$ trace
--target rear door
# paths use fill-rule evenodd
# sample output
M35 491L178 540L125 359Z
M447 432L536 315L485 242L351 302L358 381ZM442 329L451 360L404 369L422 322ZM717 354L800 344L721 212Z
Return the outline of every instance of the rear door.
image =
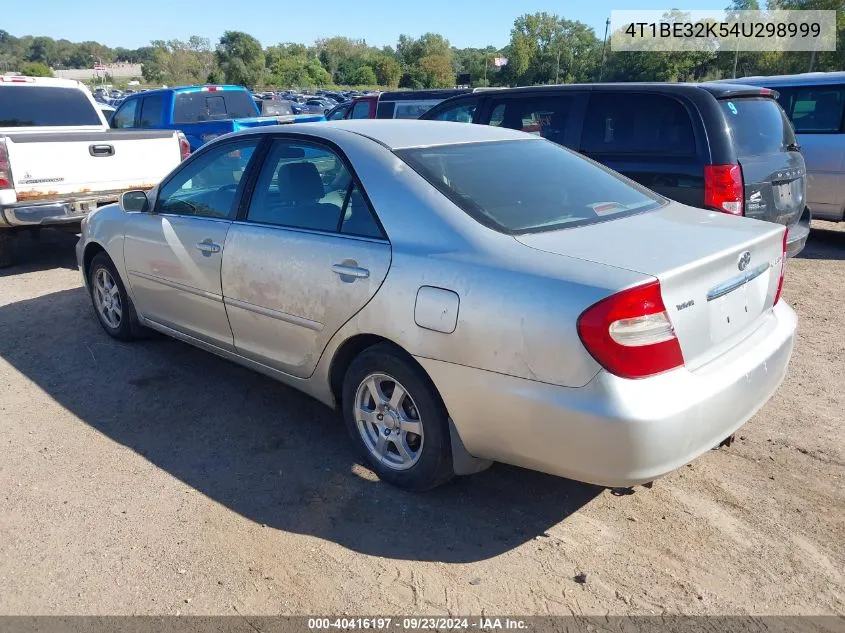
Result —
M806 164L807 174L807 203L812 211L814 218L836 220L842 220L845 207L845 122L842 117L845 112L845 86L837 85L776 88L780 95L778 100L792 123Z
M673 200L699 207L704 206L704 192L702 147L695 123L698 119L685 101L668 94L613 91L597 91L590 94L578 148L584 154Z
M745 216L770 221L789 226L798 222L806 205L806 180L805 165L791 126L782 109L772 97L739 97L719 100L742 171L745 191Z
M247 214L233 225L226 238L222 272L222 291L237 350L241 355L294 376L309 377L331 337L373 297L385 277L391 261L391 249L357 181L344 160L332 148L313 142L279 137L271 146L257 179Z

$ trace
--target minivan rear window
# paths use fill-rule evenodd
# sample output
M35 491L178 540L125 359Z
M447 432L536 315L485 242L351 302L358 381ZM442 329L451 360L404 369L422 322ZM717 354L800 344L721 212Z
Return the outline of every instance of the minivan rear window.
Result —
M720 100L720 105L725 115L738 158L756 156L787 151L787 147L796 142L792 128L783 110L774 99L761 97Z
M193 123L212 120L246 118L258 116L257 107L249 94L241 90L218 90L216 91L202 91L177 93L175 101L174 114L174 122L178 124L185 123Z
M5 85L0 91L0 127L74 126L97 126L103 124L96 109L86 94L81 89L50 86L37 86Z
M626 179L607 168L589 161L550 141L528 139L522 140L469 143L397 150L396 154L461 209L482 224L500 232L511 234L547 231L591 224L653 209L666 203L662 197Z

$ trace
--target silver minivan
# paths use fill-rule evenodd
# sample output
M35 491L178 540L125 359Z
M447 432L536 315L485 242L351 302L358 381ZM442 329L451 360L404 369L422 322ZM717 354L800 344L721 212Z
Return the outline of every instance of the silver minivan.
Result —
M778 100L791 121L804 157L808 174L807 189L807 203L813 218L831 221L845 221L845 122L842 117L845 110L845 72L817 72L792 75L738 78L730 82L761 86L774 89L779 93Z

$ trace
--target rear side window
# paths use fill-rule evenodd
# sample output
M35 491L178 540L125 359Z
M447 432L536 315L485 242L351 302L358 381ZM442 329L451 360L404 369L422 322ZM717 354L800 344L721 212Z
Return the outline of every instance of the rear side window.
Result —
M548 96L539 95L523 98L515 98L495 99L491 100L489 125L518 130L537 135L560 144L564 143L564 134L571 112L574 99L574 95Z
M395 102L388 102L382 101L377 103L377 109L376 118L383 119L390 119L394 117Z
M393 118L398 119L417 119L431 108L439 103L439 99L432 101L396 102Z
M103 125L98 112L84 91L74 88L66 88L39 86L5 85L0 90L0 127L72 126Z
M140 127L145 128L159 128L163 127L163 115L164 99L163 95L155 95L153 96L145 97L142 102L140 122Z
M432 185L478 222L493 229L509 234L546 231L590 224L642 212L660 206L664 201L658 195L627 180L607 168L595 164L556 144L538 139L472 143L399 150L395 152Z
M257 107L247 92L239 90L222 90L218 91L200 91L176 94L174 113L174 122L178 124L183 123L194 123L203 121L253 117L257 116Z
M696 154L695 139L691 120L686 108L675 99L661 94L613 93L591 94L582 134L582 148L589 153L625 153L691 156Z
M776 88L780 95L779 102L789 117L796 132L801 133L838 133L842 131L843 113L845 106L845 88L838 86L818 86L786 89Z
M739 98L728 100L720 100L720 105L725 115L738 158L755 156L787 151L788 146L795 143L795 138L789 122L784 112L774 99L762 98Z

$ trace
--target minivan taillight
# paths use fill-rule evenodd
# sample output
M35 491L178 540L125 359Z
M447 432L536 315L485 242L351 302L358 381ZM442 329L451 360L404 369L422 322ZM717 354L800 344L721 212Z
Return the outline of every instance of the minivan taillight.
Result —
M643 378L664 372L683 365L684 361L680 346L662 299L659 280L654 281L621 291L602 300L591 306L580 315L577 324L578 333L586 349L607 371L624 378Z
M782 247L782 252L780 274L776 293L773 305L777 304L781 296L783 287L785 273L785 269L787 257L788 227L783 234Z
M12 189L13 185L11 167L8 151L5 138L0 138L0 189Z
M185 161L184 160L190 156L191 152L190 144L183 132L177 130L177 137L179 141L180 149L181 160Z
M704 167L704 206L718 211L740 216L744 214L744 192L742 172L740 165L736 164L729 165L708 165Z

